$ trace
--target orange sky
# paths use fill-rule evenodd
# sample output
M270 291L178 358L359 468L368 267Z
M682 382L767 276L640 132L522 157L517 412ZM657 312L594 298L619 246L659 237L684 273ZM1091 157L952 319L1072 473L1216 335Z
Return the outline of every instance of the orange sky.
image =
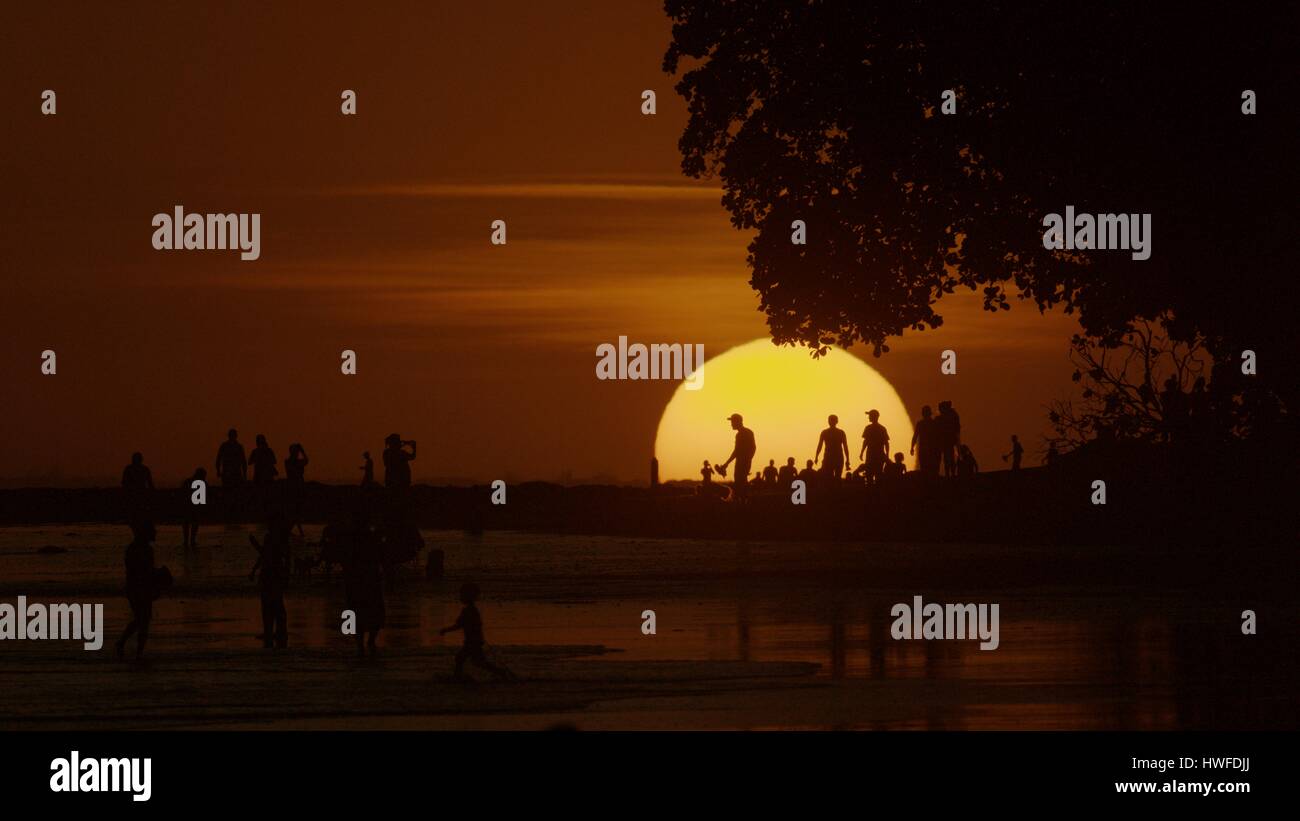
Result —
M623 334L638 342L703 342L707 356L767 333L744 263L747 236L732 230L715 186L681 178L676 144L686 113L659 67L670 29L657 2L333 5L243 4L159 6L123 19L110 7L49 4L0 11L0 162L2 166L0 384L5 385L0 484L112 482L133 450L142 450L160 483L210 464L227 427L237 426L246 445L262 431L281 457L299 440L314 460L308 478L356 480L362 449L377 455L391 430L421 442L415 480L603 478L644 482L659 415L675 384L668 382L601 382L594 379L595 347ZM953 399L980 463L992 468L1012 431L1034 452L1047 401L1069 390L1066 344L1073 322L1021 307L993 318L963 294L943 302L944 329L903 338L882 360L855 350L893 382L914 416L922 403ZM154 252L150 219L179 203L189 211L262 213L261 260L242 263L234 252ZM337 367L342 349L358 351L359 375L344 378ZM939 376L938 351L958 350L959 375ZM39 354L48 347L59 353L59 375L40 376ZM341 116L339 94L345 87L358 91L358 116ZM489 223L508 221L509 245L489 245ZM40 92L58 92L58 115L40 115ZM658 92L658 115L640 115L640 92ZM731 431L719 421L717 453L727 452Z

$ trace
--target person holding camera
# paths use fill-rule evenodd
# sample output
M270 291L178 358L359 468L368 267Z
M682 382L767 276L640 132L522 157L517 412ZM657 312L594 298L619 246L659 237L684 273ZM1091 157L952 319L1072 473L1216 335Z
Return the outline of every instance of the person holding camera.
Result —
M385 449L383 453L383 463L385 471L385 487L390 488L409 488L411 484L411 472L409 463L416 458L416 442L412 440L402 440L398 433L392 433L385 439Z

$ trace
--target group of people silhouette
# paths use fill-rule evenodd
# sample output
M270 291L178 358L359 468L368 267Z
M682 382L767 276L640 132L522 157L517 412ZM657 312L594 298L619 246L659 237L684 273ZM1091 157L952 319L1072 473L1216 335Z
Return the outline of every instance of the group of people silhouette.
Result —
M264 434L257 434L253 451L246 456L243 445L239 442L237 429L231 428L217 453L216 462L217 475L224 487L237 488L249 481L248 472L252 469L252 481L253 486L271 484L279 473L276 456ZM411 486L410 462L416 458L416 441L404 440L396 432L386 436L383 457L385 472L384 485L390 488ZM293 486L305 483L305 470L310 461L304 447L299 442L289 445L289 455L284 461L284 481ZM373 461L367 450L363 455L363 473L362 486L375 485ZM206 476L206 471L200 467L195 474Z
M323 564L328 572L337 563L343 570L346 608L354 613L357 653L375 655L378 636L386 621L384 584L394 567L416 557L424 542L410 514L411 463L416 457L416 442L394 433L385 438L383 495L378 497L382 518L372 526L371 511L377 497L362 501L346 521L329 523L321 533L319 556L294 559L292 534L296 525L299 540L305 540L300 513L308 456L301 443L293 443L283 464L284 480L278 483L279 463L264 434L257 434L255 448L247 455L233 427L217 451L216 470L224 493L233 498L243 496L245 486L277 490L256 497L269 512L265 535L247 537L257 556L248 577L258 585L263 631L258 637L266 648L286 648L289 637L285 594L292 576ZM151 471L138 451L123 471L122 484L133 539L125 551L126 593L132 618L115 646L120 658L129 639L135 636L137 658L142 656L149 632L154 602L172 582L166 567L155 567L153 544L157 536L149 505L154 487ZM458 620L439 634L462 630L465 643L456 657L455 678L464 678L464 666L468 661L500 677L514 679L514 675L485 657L482 618L474 604L479 596L478 586L469 581L459 591L463 609ZM181 524L183 548L196 548L200 505L188 504ZM373 464L369 452L364 453L362 487L376 488ZM194 480L206 482L207 470L201 466L181 485L187 496L194 490Z
M705 459L701 469L701 495L728 497L726 489L714 483L714 474L723 477L734 462L733 483L729 498L742 499L754 487L789 489L792 481L801 479L809 485L847 480L869 485L898 480L908 472L903 452L895 452L891 461L889 432L880 422L879 410L865 411L868 421L862 433L857 467L850 470L851 454L846 433L839 425L839 417L833 414L827 417L827 427L820 432L813 458L806 460L803 470L797 467L795 456L788 457L780 468L772 458L762 470L750 473L757 448L754 432L745 426L742 414L734 413L727 419L735 433L734 448L725 461L713 464ZM938 403L938 414L928 404L922 407L921 416L915 423L909 453L916 458L915 473L923 477L969 477L979 473L979 465L969 446L961 441L961 423L959 415L949 399ZM1016 435L1011 435L1011 452L1002 457L1005 462L1010 458L1012 471L1020 471L1023 449Z
M938 404L938 415L934 414L929 404L922 407L921 416L915 423L910 452L917 457L917 470L921 475L934 476L940 473L947 477L970 475L978 472L978 465L970 448L961 442L961 424L959 415L947 399Z

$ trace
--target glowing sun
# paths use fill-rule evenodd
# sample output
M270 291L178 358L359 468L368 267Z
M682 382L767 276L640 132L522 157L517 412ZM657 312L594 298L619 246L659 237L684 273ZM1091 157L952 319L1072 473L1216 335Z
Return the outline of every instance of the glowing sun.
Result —
M661 480L698 479L703 460L723 461L731 451L735 435L726 418L733 413L741 413L745 426L754 431L757 449L752 470L761 470L773 458L779 468L792 455L799 469L814 456L819 435L831 413L839 416L839 427L846 431L851 453L850 465L856 467L868 410L877 409L890 436L890 453L908 452L913 429L903 401L888 381L869 365L849 353L833 349L821 359L813 359L804 347L776 347L770 340L762 338L731 349L706 361L702 388L688 391L685 381L677 387L660 420L655 445Z

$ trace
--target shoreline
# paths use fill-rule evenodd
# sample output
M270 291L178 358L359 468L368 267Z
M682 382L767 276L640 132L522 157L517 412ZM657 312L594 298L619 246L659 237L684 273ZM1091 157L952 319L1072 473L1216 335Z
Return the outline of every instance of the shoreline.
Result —
M397 517L420 528L469 532L499 531L726 540L1093 545L1126 544L1152 547L1225 546L1266 552L1270 543L1294 538L1297 521L1293 503L1295 484L1285 473L1244 458L1195 465L1167 458L1154 463L1095 459L1068 465L996 472L954 479L909 476L895 482L871 487L849 482L808 487L806 504L793 504L789 491L760 485L745 503L730 503L696 492L697 483L675 482L655 487L592 485L564 486L541 481L508 485L505 504L494 504L491 486L415 486L396 494L382 488L306 483L293 497L283 482L261 487L208 487L207 502L196 515L187 490L155 490L134 503L161 525L194 520L204 529L235 523L262 523L276 505L298 511L303 523L341 522L359 508L375 517ZM0 488L0 526L87 522L126 523L129 499L121 488ZM1098 478L1105 483L1105 504L1094 502Z

